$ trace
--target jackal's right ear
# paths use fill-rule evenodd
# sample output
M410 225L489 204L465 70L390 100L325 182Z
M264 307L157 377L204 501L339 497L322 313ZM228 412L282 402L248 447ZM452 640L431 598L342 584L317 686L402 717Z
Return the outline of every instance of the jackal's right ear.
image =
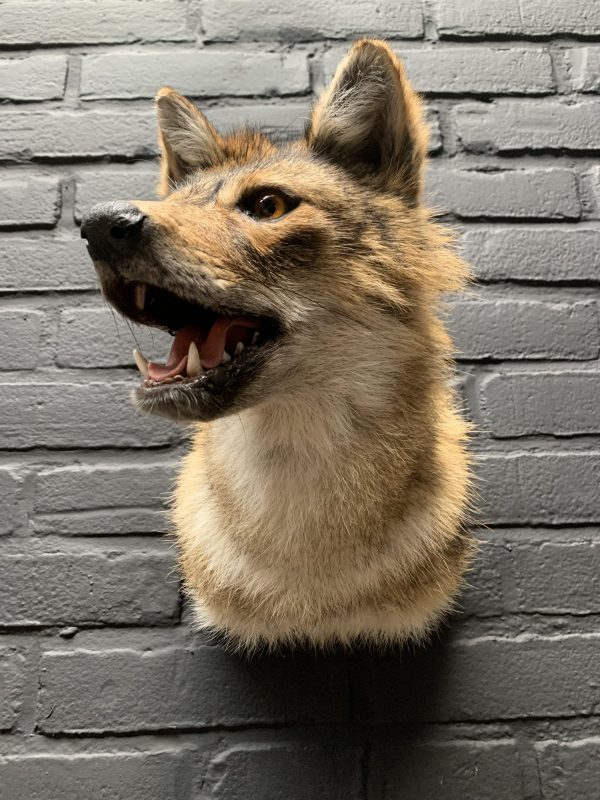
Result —
M428 131L423 119L420 99L410 86L401 63L384 41L364 39L355 43L338 67L331 83L324 91L314 109L306 136L307 144L312 150L355 175L358 179L399 194L412 206L418 202L422 186L422 168L427 147Z
M156 97L159 133L159 143L161 151L161 176L159 186L159 193L164 196L172 190L174 185L192 171L217 165L223 161L222 141L219 135L203 114L186 98L169 87L162 87Z

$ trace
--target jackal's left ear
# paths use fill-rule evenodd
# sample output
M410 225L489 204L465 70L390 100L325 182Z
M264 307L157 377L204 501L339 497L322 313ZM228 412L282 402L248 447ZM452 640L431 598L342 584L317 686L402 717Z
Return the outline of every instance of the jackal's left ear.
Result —
M402 64L385 42L376 40L363 40L355 43L340 64L330 85L324 91L314 109L306 135L309 148L353 173L357 178L401 194L409 204L416 205L419 199L422 183L422 169L427 147L428 130L423 120L420 100L408 82Z
M161 151L161 173L159 192L164 196L172 190L173 184L179 181L192 171L217 165L223 161L222 141L219 135L203 114L186 98L169 87L162 87L156 97L159 132L159 143Z

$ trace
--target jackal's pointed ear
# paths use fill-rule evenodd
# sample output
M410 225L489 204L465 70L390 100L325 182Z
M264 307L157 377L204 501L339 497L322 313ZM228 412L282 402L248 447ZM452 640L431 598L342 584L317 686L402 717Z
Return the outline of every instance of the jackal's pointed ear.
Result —
M223 159L222 141L217 132L200 111L186 98L169 87L162 87L156 97L159 133L159 143L161 151L161 174L159 190L163 196L170 192L174 184L194 170L218 165Z
M402 64L385 42L374 40L363 40L355 43L340 64L330 85L325 89L316 105L306 135L309 148L355 174L357 178L400 193L410 205L418 203L422 181L422 168L427 146L427 128L422 118L421 102L408 82Z

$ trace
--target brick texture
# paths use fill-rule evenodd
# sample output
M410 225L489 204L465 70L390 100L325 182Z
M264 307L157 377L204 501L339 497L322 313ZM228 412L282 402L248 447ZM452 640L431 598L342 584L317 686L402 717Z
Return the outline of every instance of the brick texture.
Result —
M432 800L576 800L598 797L600 768L598 652L600 645L600 319L600 125L600 4L589 0L331 0L255 0L4 0L0 10L0 800ZM134 346L161 360L172 343L168 334L129 327L98 297L96 276L79 235L80 218L97 201L155 197L158 146L153 97L163 83L188 94L220 131L249 123L284 141L303 132L314 99L331 77L349 42L362 36L385 37L400 56L416 89L425 97L432 158L426 176L426 201L456 232L457 247L473 266L474 284L444 305L458 360L456 381L473 425L471 446L477 489L474 530L482 545L455 614L429 645L407 650L257 653L246 659L211 633L194 631L194 612L182 593L167 503L189 431L136 413L128 397L139 378L131 357Z
M566 150L594 152L600 148L600 134L597 124L598 105L596 101L582 100L573 104L557 101L540 102L499 101L489 108L472 105L458 106L456 110L456 125L461 142L467 151L508 153L545 150L556 151Z
M598 282L600 277L600 229L578 225L570 228L562 225L551 228L538 225L534 227L492 227L467 229L462 236L462 254L472 265L476 276L483 281L511 281L541 284Z
M21 703L23 678L24 657L13 650L2 648L0 652L0 731L9 731L16 722Z
M108 798L127 798L131 800L186 800L190 797L191 771L185 753L169 750L162 752L141 752L115 749L106 752L73 754L38 753L0 758L0 781L6 796L16 800L27 800L50 797L60 797L64 800L104 800Z
M86 624L157 625L172 622L178 617L178 589L176 581L171 577L173 562L166 548L150 546L132 548L121 545L121 548L100 546L77 550L64 548L50 552L31 553L26 556L7 554L1 558L1 571L12 576L11 583L4 582L0 588L0 625L10 627ZM20 588L14 592L14 585Z
M0 180L0 227L51 227L55 225L59 215L59 189L58 182L52 177L25 175L17 178L7 177Z
M600 388L600 376L599 372L563 371L541 371L523 373L494 375L484 380L481 393L481 401L487 425L493 435L500 437L515 437L538 434L549 434L570 436L589 433L600 433L600 418L598 414L597 399Z
M309 77L306 56L300 53L285 55L252 51L179 51L172 52L159 51L134 54L122 53L83 57L80 96L88 99L154 97L159 86L171 81L182 92L192 96L298 94L309 90Z
M268 40L300 41L327 38L352 38L361 35L413 38L422 36L424 28L421 4L419 0L385 0L379 3L372 0L362 0L352 3L325 4L316 0L310 0L300 5L295 6L288 2L273 4L263 0L249 4L243 0L206 0L203 7L203 27L207 41Z
M0 99L23 101L55 100L63 97L67 68L67 58L63 55L54 55L46 56L41 55L14 59L0 59Z
M241 664L236 656L222 652L219 648L202 646L189 648L174 645L169 647L136 649L129 647L100 650L49 651L43 655L40 673L41 690L37 712L38 724L46 733L118 732L145 731L259 724L307 723L313 721L342 722L348 719L348 686L344 674L331 664L308 657L279 663L259 659L251 664ZM308 693L285 692L290 683L300 678ZM75 693L69 675L78 675L78 685ZM105 692L98 694L99 686L105 686Z
M533 37L551 37L563 34L577 36L597 36L600 23L600 11L596 5L583 0L558 0L549 6L541 0L505 0L492 4L476 0L437 0L436 6L438 26L441 35L451 37L473 37L503 35Z
M457 302L452 306L449 325L457 348L457 356L462 360L488 360L571 359L576 360L597 359L600 352L600 332L597 308L595 302L559 303L540 302L536 300L482 299Z
M461 218L515 219L524 218L557 219L574 219L580 216L580 205L577 192L576 176L569 170L556 168L542 169L522 169L495 171L456 170L445 167L430 167L428 178L429 199L436 209L450 212Z
M362 753L358 747L304 745L292 743L279 743L275 741L233 746L220 753L211 763L208 773L208 783L212 786L213 797L231 800L242 800L249 797L260 797L267 784L273 797L285 797L291 784L297 787L295 795L299 800L311 800L315 797L326 797L332 800L359 800L361 793L361 777L360 766Z
M447 742L432 744L422 743L406 752L402 742L381 746L381 753L375 765L385 776L383 797L387 800L403 800L407 797L435 797L442 786L445 800L462 800L466 797L475 797L479 800L511 800L519 795L522 782L522 771L515 742L511 740L494 740L482 742ZM502 775L502 781L497 785L497 775Z

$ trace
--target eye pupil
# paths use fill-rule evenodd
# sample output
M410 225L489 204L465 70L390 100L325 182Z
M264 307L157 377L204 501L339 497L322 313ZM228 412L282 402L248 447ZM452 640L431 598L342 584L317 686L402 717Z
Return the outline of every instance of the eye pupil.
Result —
M282 201L274 195L264 195L259 198L257 204L257 210L260 216L269 217L276 215L278 212L281 213L280 206Z
M270 221L275 220L285 215L296 207L299 201L289 197L284 192L273 189L265 188L254 192L241 199L239 206L242 211L257 220L263 220Z

